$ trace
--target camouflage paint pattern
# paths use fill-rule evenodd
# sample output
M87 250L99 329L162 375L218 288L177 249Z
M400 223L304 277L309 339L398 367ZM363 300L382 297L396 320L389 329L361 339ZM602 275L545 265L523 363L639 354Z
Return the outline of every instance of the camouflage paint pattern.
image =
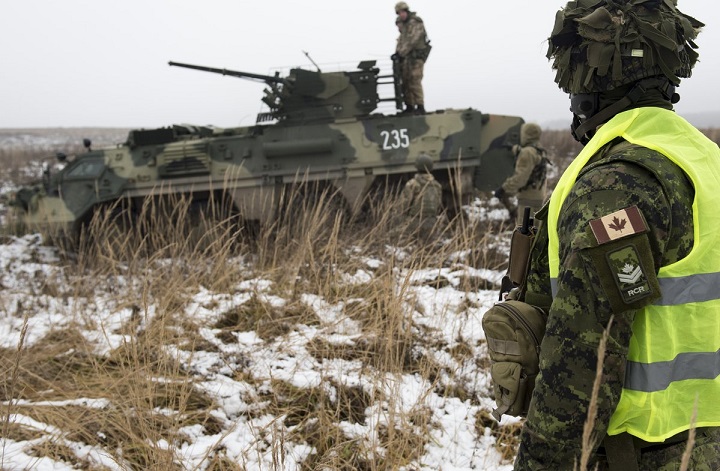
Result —
M532 254L525 301L549 310L547 329L541 347L540 368L527 420L523 427L515 470L571 470L581 454L583 429L596 372L597 352L601 336L611 317L615 316L609 338L597 408L594 436L602 438L621 395L633 319L637 309L652 302L660 293L655 292L627 307L614 280L616 275L607 256L629 246L633 248L639 263L643 264L649 285L655 284L658 269L688 255L693 243L692 203L694 195L693 187L681 170L660 154L645 148L623 144L608 145L595 156L581 173L562 207L558 223L560 243L560 269L556 297L552 299L549 275L546 225L541 227L535 249ZM589 226L590 221L636 204L647 223L648 231L599 246ZM641 455L641 470L678 469L683 447L682 443L662 450L647 449ZM703 438L693 452L694 469L720 469L717 430L711 430L711 435ZM547 211L544 207L538 217L545 219ZM595 454L594 461L603 460Z
M288 84L280 91L293 96L275 104L276 123L226 129L186 125L150 130L132 130L124 144L78 155L43 183L20 190L14 202L17 220L29 227L74 230L91 216L95 208L122 200L138 205L149 195L192 195L199 198L212 192L224 192L244 218L269 221L275 216L284 189L299 182L321 182L339 190L352 210L358 210L362 200L372 186L388 178L409 179L415 172L414 161L419 154L426 154L433 158L436 177L446 192L453 188L459 197L474 196L477 190L488 191L497 186L512 172L513 162L511 147L519 142L519 129L523 119L516 117L484 114L476 110L443 110L418 116L369 114L377 105L377 71L368 60L359 71L330 73L294 70L290 77L279 79ZM304 109L296 105L304 100L307 104ZM372 104L364 108L363 100Z
M287 77L272 76L173 62L168 65L265 82L268 87L265 91L262 100L270 109L270 113L261 113L258 117L258 123L274 119L299 122L325 118L340 119L370 114L376 108L379 100L377 90L379 69L375 67L375 61L364 61L359 63L357 71L324 72L293 68Z

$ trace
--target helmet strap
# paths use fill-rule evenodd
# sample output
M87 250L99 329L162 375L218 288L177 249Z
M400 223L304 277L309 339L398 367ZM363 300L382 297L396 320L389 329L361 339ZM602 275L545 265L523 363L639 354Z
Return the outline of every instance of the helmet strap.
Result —
M642 98L650 89L659 89L662 93L664 98L673 104L679 102L679 96L675 91L675 86L666 78L662 77L650 77L637 82L623 98L589 116L584 120L573 111L574 116L571 130L573 137L584 145L587 144L594 134L597 127L610 119L617 114L628 109ZM593 94L598 95L600 91ZM594 100L598 101L596 96Z

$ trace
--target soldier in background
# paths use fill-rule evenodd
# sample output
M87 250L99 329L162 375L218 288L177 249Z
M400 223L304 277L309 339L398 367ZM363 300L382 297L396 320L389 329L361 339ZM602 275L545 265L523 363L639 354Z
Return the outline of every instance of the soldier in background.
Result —
M401 208L408 224L408 230L411 234L428 239L432 236L437 221L437 217L441 207L442 197L442 187L435 179L431 172L433 168L433 161L428 155L419 155L415 162L418 172L404 187L400 197Z
M607 0L595 2L570 2L557 13L547 58L552 59L558 86L570 95L574 137L586 146L562 175L549 202L535 217L543 220L532 251L527 278L512 298L541 308L548 316L539 356L540 372L535 382L515 464L515 470L578 470L583 449L591 454L587 469L634 470L679 470L691 430L697 427L688 470L720 470L720 378L717 367L720 356L720 303L717 278L720 271L720 228L716 193L720 185L720 149L672 110L679 97L674 91L681 78L689 77L697 59L695 39L703 24L679 11L674 1L619 2ZM591 443L583 443L584 427L592 409L596 414L590 425ZM596 399L592 399L594 381L600 381Z
M396 23L399 27L400 34L397 41L396 52L390 57L395 61L400 61L402 65L402 75L403 97L406 107L403 113L425 113L423 88L422 83L425 62L430 52L431 47L429 43L423 21L415 12L411 12L407 3L399 2L395 7L397 18Z
M521 225L524 208L530 207L532 216L539 210L545 201L546 191L546 178L549 161L546 156L546 151L539 146L539 141L541 134L541 127L534 123L526 123L521 126L520 137L520 146L514 146L513 151L516 157L514 173L493 193L505 206L508 210L510 215L508 222ZM516 207L509 198L516 195L518 202Z

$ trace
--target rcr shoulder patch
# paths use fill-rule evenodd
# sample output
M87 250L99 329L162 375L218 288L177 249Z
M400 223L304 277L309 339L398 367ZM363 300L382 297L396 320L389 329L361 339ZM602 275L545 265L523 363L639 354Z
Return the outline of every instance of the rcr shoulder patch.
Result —
M607 300L613 313L617 314L625 311L643 308L658 299L661 293L648 233L647 232L630 237L623 238L600 245L594 245L578 250L578 255L583 261L587 274L594 274L599 282L599 286L594 283L590 289L599 289ZM584 234L587 239L593 239L589 229Z
M597 219L590 221L590 227L597 242L600 245L619 239L648 231L647 226L640 211L637 206L633 206L617 211Z
M634 245L629 245L607 254L607 261L619 293L622 299L625 304L632 304L639 300L648 296L652 295L654 290L651 287L641 262L637 249Z

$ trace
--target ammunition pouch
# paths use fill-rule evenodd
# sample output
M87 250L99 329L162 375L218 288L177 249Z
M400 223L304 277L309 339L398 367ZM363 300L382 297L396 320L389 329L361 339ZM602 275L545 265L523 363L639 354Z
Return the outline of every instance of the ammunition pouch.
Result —
M409 55L411 59L426 61L430 54L432 47L429 41L427 41L423 49L415 49L411 51Z
M489 354L492 362L491 374L497 407L491 414L499 421L504 413L513 416L523 416L527 414L536 378L539 371L539 360L540 344L545 331L546 315L540 308L518 301L507 301L496 304L483 315L482 324L486 336Z

